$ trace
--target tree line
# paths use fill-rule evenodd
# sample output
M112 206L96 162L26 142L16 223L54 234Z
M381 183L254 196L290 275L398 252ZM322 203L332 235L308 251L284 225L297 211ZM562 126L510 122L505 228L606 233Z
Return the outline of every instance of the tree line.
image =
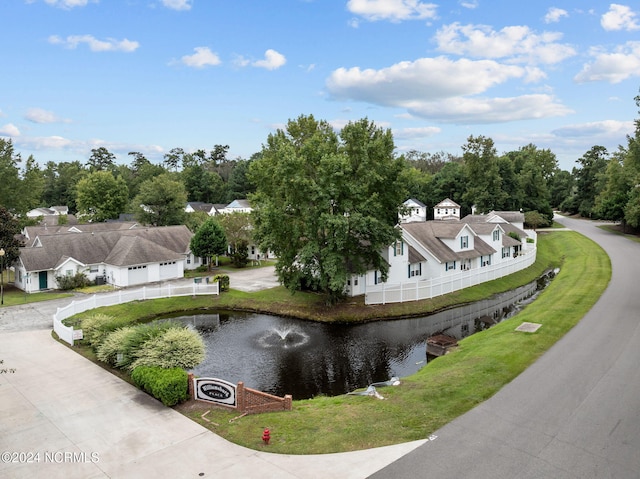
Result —
M442 152L429 153L412 150L396 157L402 160L401 180L407 197L418 199L430 207L447 197L461 205L462 213L513 210L539 213L541 224L551 223L554 209L591 218L619 221L636 228L640 225L640 121L635 119L635 133L627 137L627 143L611 154L604 146L595 145L580 157L571 171L560 170L554 152L530 144L513 151L498 154L491 137L469 136L460 156ZM250 165L270 150L269 144L249 159L228 159L228 145L216 145L209 151L186 152L181 148L175 148L166 153L162 163L154 164L139 152L129 152L130 164L117 164L115 155L103 147L95 148L86 162L47 162L42 168L32 155L23 161L10 140L0 138L0 205L19 216L34 208L64 205L87 220L100 221L117 218L122 213L134 214L145 223L159 225L184 223L187 219L181 213L187 201L224 204L256 193L256 183L249 178ZM634 99L640 109L640 95Z

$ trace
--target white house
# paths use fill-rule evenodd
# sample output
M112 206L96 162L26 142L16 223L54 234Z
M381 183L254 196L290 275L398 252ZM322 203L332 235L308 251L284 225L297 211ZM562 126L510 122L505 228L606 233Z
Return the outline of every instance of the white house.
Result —
M380 253L389 265L388 277L383 284L379 271L370 271L362 275L352 275L346 287L346 293L351 296L365 294L367 304L425 299L510 274L533 264L536 254L536 232L521 229L503 218L510 213L515 213L511 216L515 221L520 218L518 212L501 212L501 214L477 215L458 219L404 222L399 224L401 239ZM441 209L440 216L456 214L456 203L440 202L434 209Z
M67 275L72 276L79 272L85 273L88 278L121 287L184 277L184 269L193 269L202 264L201 258L194 258L189 249L192 233L184 225L150 228L114 223L102 223L99 225L78 225L64 229L47 227L47 231L25 230L28 245L20 249L20 257L15 267L15 286L27 292L58 288L56 277ZM112 229L105 229L108 225L113 225Z
M413 222L418 221L423 222L427 220L427 208L425 204L418 200L413 198L405 201L404 205L407 211L406 213L399 218L401 223Z
M448 198L434 206L434 220L446 220L455 219L459 220L461 215L461 207L456 203Z

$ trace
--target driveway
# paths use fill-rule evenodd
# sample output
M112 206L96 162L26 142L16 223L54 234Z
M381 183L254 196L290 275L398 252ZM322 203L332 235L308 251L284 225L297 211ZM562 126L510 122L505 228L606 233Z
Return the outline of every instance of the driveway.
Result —
M612 280L602 297L579 323L535 363L490 399L436 432L437 437L372 476L377 479L390 478L397 479L418 477L492 479L573 479L640 478L640 330L640 292L638 288L640 265L640 244L598 228L592 222L562 218L559 222L593 239L605 249L612 261Z

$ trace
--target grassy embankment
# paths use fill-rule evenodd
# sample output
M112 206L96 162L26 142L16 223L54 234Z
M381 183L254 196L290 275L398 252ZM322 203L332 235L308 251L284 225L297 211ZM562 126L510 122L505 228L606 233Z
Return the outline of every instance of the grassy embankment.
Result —
M202 308L255 310L325 321L355 321L423 314L452 305L475 300L525 284L551 267L560 267L561 271L539 298L516 316L490 329L462 340L455 351L431 362L416 374L403 379L400 386L380 389L385 401L363 396L322 397L294 402L293 411L243 417L233 421L238 413L200 403L185 404L176 409L228 440L250 448L263 449L261 434L264 427L270 427L272 440L267 451L294 454L313 454L357 450L421 439L491 396L520 373L578 322L596 301L608 283L611 272L608 256L595 243L574 232L558 232L539 235L538 260L534 266L511 276L429 301L380 306L364 306L361 301L353 301L329 312L316 295L300 293L293 295L281 288L256 293L228 292L216 298L177 298L133 303L101 309L112 315L128 315L140 319L173 311L184 311ZM513 330L524 320L544 325L535 333L520 333Z
M245 417L229 423L235 413L201 406L180 408L186 414L226 439L250 448L264 449L259 437L263 427L270 427L272 440L267 449L271 452L298 454L325 453L363 449L426 438L431 433L491 396L520 373L576 324L597 300L608 284L611 272L609 258L603 250L590 240L574 232L560 232L540 236L540 263L554 263L562 269L539 298L514 317L487 330L462 340L455 351L431 362L416 374L403 380L401 386L379 389L385 400L356 396L321 397L303 401L294 401L293 411ZM515 328L524 321L541 323L542 327L535 333L514 332ZM209 409L208 422L200 416Z

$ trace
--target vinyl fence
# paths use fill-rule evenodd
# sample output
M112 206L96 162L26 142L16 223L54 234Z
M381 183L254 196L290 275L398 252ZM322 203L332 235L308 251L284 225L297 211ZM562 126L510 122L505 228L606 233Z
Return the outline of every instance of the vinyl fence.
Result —
M61 321L76 314L99 307L116 305L129 302L181 296L214 295L219 295L219 283L195 283L180 285L169 284L153 287L143 287L139 289L125 289L112 293L106 293L96 294L84 300L74 301L67 306L58 309L53 316L53 328L60 338L71 345L74 344L75 335L73 327L64 325Z
M536 261L536 249L532 248L507 262L483 267L457 273L448 276L427 280L420 280L402 283L383 283L373 286L367 286L367 291L365 295L365 304L381 304L414 301L432 298L506 276L531 266Z

